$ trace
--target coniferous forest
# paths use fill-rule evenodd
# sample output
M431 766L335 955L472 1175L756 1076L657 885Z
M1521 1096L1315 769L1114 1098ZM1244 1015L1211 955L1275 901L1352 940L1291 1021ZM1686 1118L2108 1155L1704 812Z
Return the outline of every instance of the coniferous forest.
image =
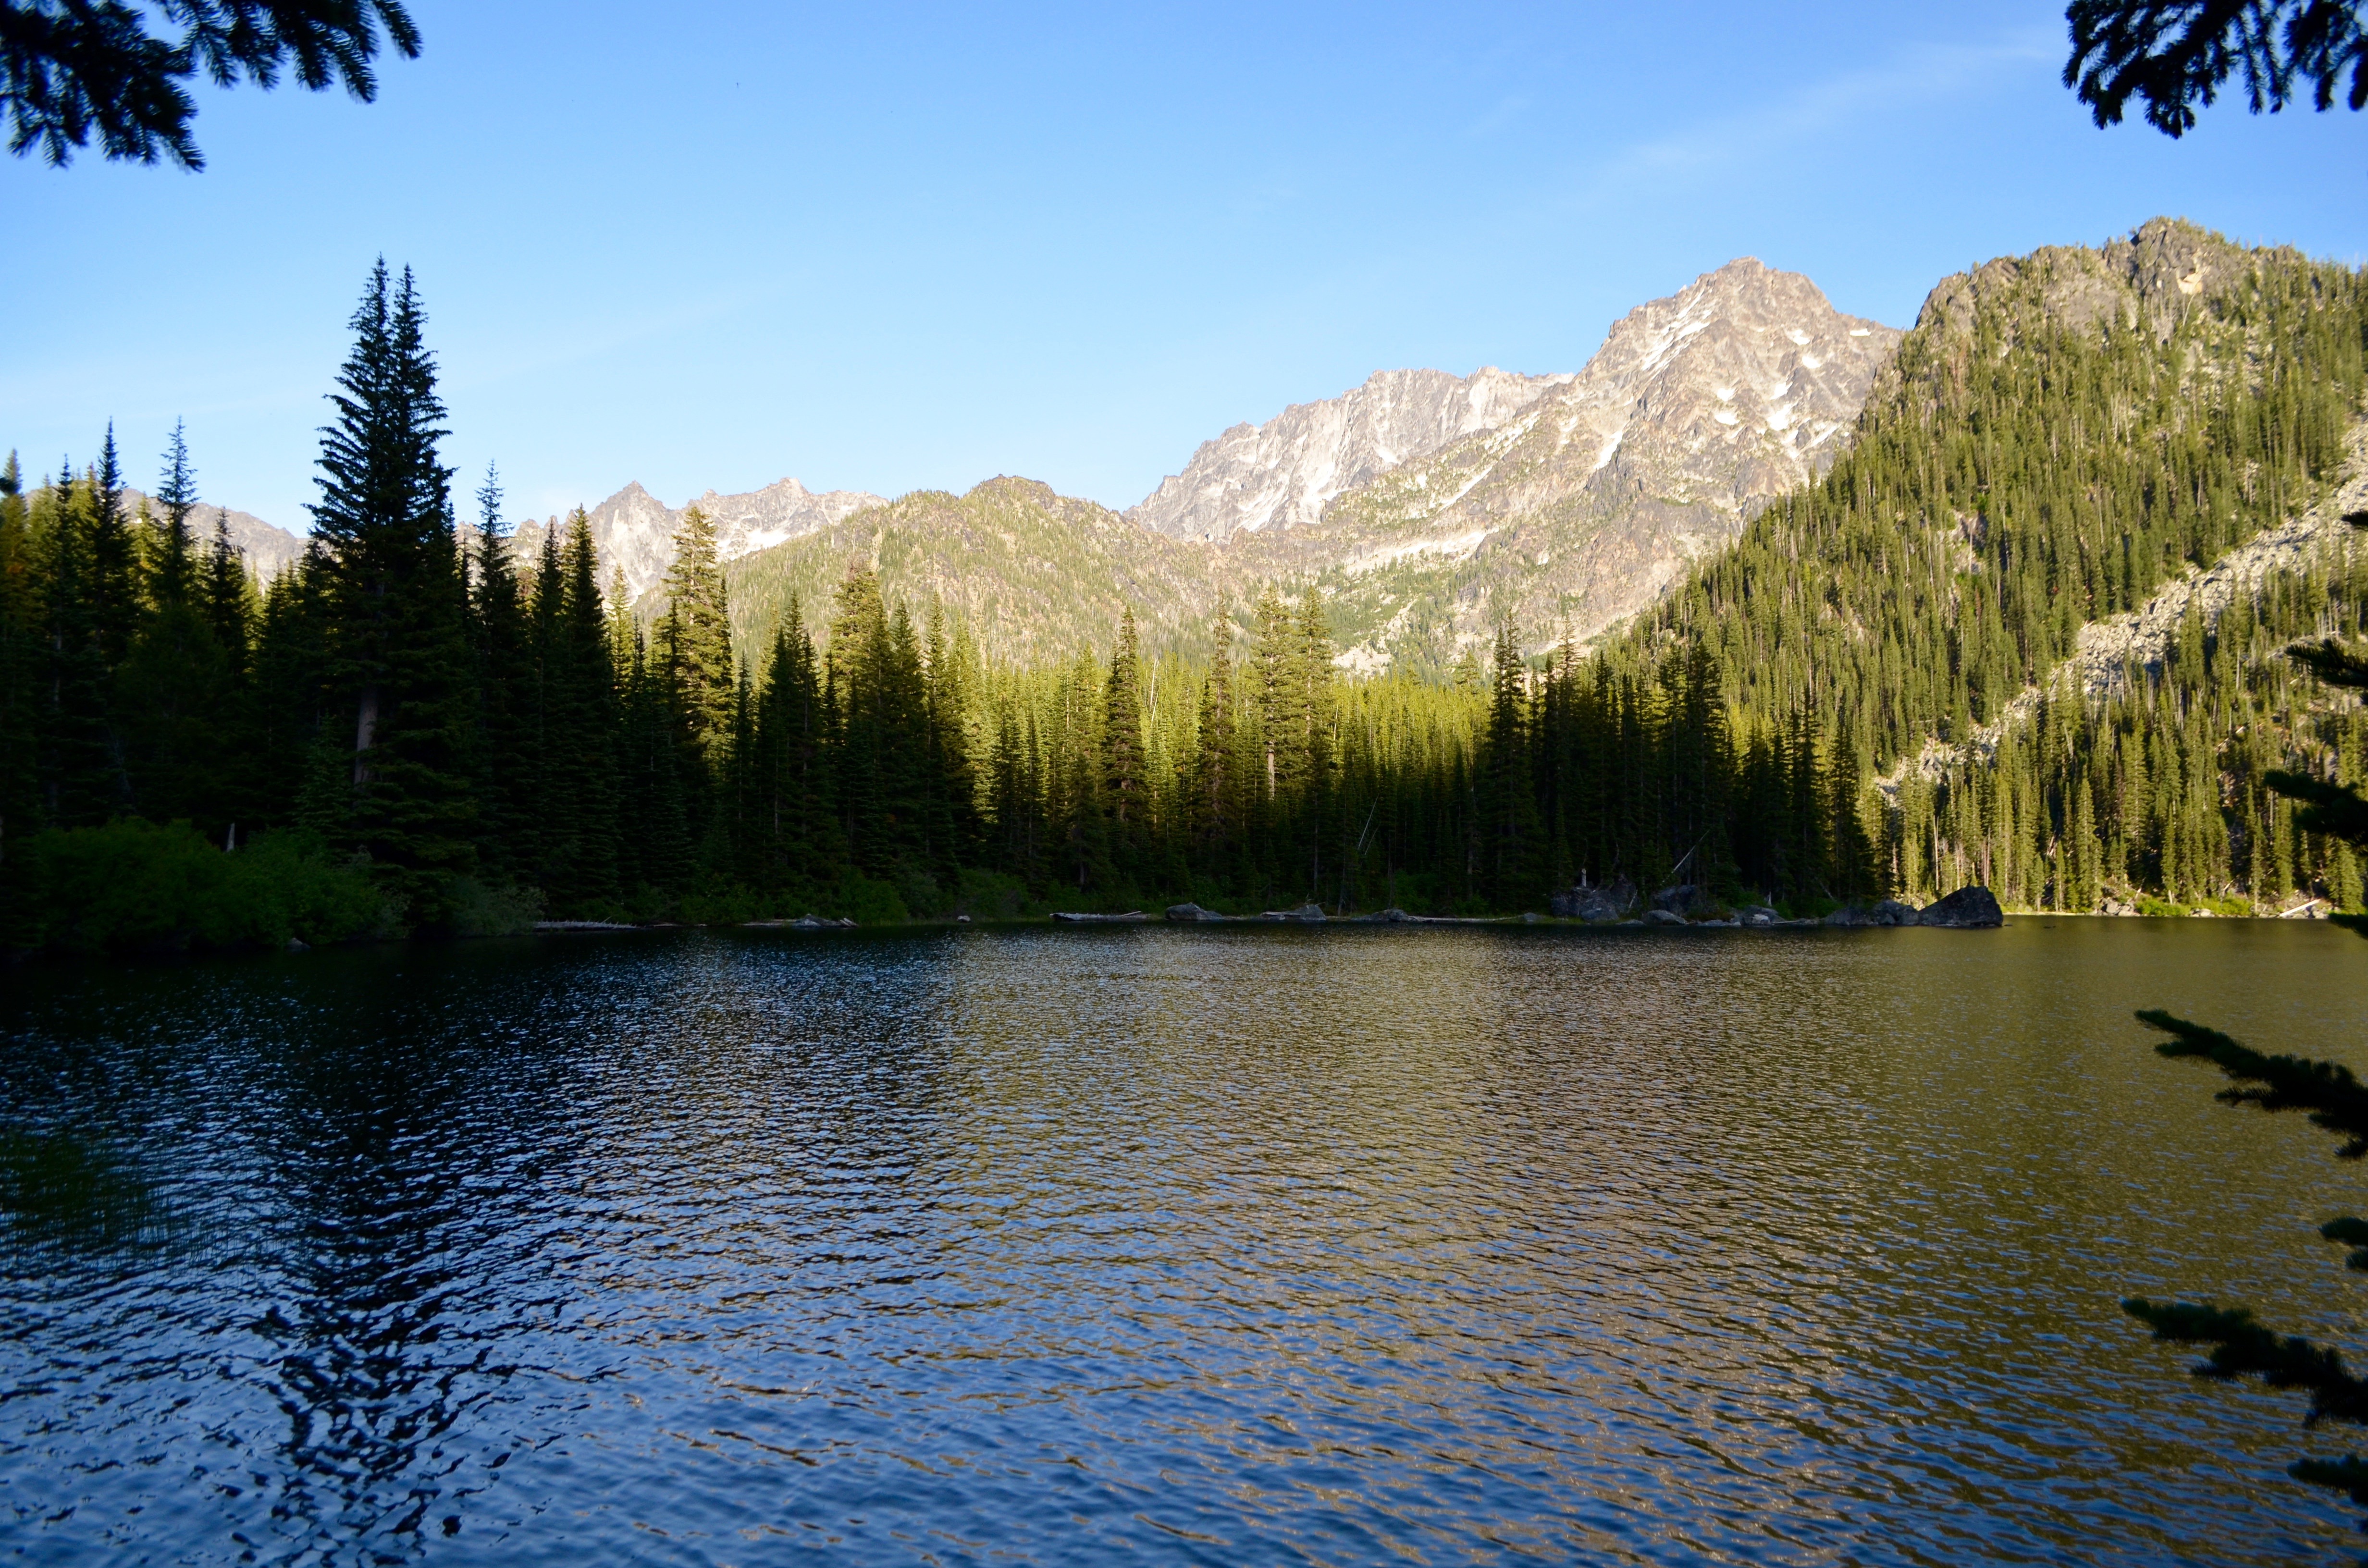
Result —
M194 461L176 434L153 495L134 512L111 430L94 459L36 480L9 461L0 501L0 945L25 949L519 929L535 918L715 921L817 913L871 922L1196 902L1212 908L1526 912L1578 881L1650 890L1675 880L1805 913L1887 893L1920 901L1978 881L2013 908L2275 911L2305 895L2359 907L2362 874L2348 846L2308 832L2262 777L2279 767L2353 783L2368 765L2368 717L2281 653L2296 641L2359 633L2368 604L2368 550L2337 540L2243 579L2225 605L2192 606L2169 647L2135 650L2099 689L2057 678L2085 624L2123 612L2327 496L2362 410L2368 286L2346 269L2260 251L2247 277L2177 314L2066 319L2038 264L1992 278L1911 332L1827 477L1775 503L1640 620L1585 649L1509 623L1440 681L1340 674L1320 592L1284 583L1220 612L1206 662L1142 655L1128 615L1101 647L1024 667L983 660L970 631L930 606L890 602L859 561L826 603L789 603L776 626L737 643L712 525L693 510L661 593L629 605L580 514L523 559L512 550L495 477L458 498L420 297L408 272L370 277L323 435L311 549L295 567L259 584L199 502Z

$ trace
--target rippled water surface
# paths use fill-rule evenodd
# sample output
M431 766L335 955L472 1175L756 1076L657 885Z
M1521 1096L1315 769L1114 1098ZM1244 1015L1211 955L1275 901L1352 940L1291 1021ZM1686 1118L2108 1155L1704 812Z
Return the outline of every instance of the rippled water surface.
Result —
M2358 1292L2313 1227L2363 1196L2306 1123L2214 1106L2209 1069L2155 1059L2129 1009L2168 1004L2270 1046L2345 1055L2368 994L2368 955L2340 932L2247 923L2027 920L2000 932L1609 933L1429 929L984 931L938 936L655 933L6 974L0 998L0 1551L46 1562L758 1562L816 1554L869 1562L1455 1562L1518 1558L1655 1562L2283 1562L2352 1550L2350 1517L2282 1475L2313 1444L2286 1397L2196 1383L2114 1305L2129 1292L2220 1294L2294 1329L2350 1334Z

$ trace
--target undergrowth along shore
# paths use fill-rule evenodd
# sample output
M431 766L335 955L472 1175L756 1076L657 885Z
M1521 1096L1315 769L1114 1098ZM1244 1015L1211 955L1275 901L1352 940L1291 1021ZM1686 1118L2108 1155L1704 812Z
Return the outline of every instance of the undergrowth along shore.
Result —
M124 819L100 827L47 832L5 851L16 863L0 912L0 954L16 960L37 956L241 951L406 938L509 936L569 928L608 929L813 925L866 929L1043 925L1068 912L1103 918L1133 907L1038 896L1016 878L981 871L967 876L951 896L916 909L889 882L857 876L786 899L759 899L736 887L687 899L665 919L551 922L532 891L464 884L452 901L458 915L432 926L409 926L360 860L339 857L317 835L295 829L274 830L225 851L188 826ZM1704 890L1679 901L1690 924L1714 924L1760 912L1782 922L1820 921L1841 912L1874 908L1871 901L1768 901L1742 889ZM1642 916L1656 900L1634 897L1611 916L1588 919L1464 900L1416 907L1412 918L1577 926ZM1236 923L1375 919L1397 909L1394 903L1284 909L1211 894L1190 908ZM2188 906L2133 892L2111 903L2110 913L2154 916L2272 917L2317 912L2303 904L2283 911L2228 897Z

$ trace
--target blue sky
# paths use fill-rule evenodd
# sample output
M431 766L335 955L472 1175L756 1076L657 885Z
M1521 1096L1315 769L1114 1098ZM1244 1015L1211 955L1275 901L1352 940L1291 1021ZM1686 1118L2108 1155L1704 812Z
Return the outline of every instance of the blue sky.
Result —
M1576 369L1622 312L1741 254L1808 274L1844 310L1906 325L1937 278L1995 255L2104 238L2163 211L2357 265L2368 259L2368 115L2215 111L2177 144L2136 123L2100 132L2060 85L2061 5L1258 6L1030 7L412 2L427 51L385 64L377 104L286 90L204 95L197 127L207 172L0 159L0 437L37 473L88 459L111 416L136 481L148 483L174 418L186 418L205 495L301 528L326 391L363 277L376 254L417 269L453 415L448 457L472 477L497 458L518 514L543 515L639 480L668 503L796 475L814 488L955 488L1014 472L1122 508L1220 430L1402 366Z

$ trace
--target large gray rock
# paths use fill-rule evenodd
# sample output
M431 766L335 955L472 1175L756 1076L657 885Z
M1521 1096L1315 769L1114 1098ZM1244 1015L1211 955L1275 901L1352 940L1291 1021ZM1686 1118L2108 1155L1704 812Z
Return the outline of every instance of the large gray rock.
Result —
M1669 910L1659 908L1653 908L1645 912L1644 920L1646 925L1664 926L1681 926L1687 923L1682 916Z
M1167 907L1164 916L1168 922L1186 923L1225 920L1226 916L1189 902Z
M1954 928L1984 928L2003 926L2003 912L1991 891L1977 884L1955 891L1921 911L1915 921L1918 926Z
M1291 910L1263 912L1261 917L1268 920L1281 920L1301 921L1312 923L1325 921L1327 917L1320 905L1311 902Z
M1679 884L1661 889L1654 894L1651 903L1654 909L1668 912L1688 919L1706 918L1719 914L1722 907L1719 901L1706 889L1694 884Z
M1550 901L1551 912L1558 917L1582 919L1593 922L1616 921L1629 913L1636 903L1634 886L1623 877L1611 883L1577 886L1553 894Z
M1824 923L1828 926L1852 927L1892 927L1914 926L1919 922L1919 913L1914 907L1895 900L1885 899L1871 904L1852 903L1826 916Z

